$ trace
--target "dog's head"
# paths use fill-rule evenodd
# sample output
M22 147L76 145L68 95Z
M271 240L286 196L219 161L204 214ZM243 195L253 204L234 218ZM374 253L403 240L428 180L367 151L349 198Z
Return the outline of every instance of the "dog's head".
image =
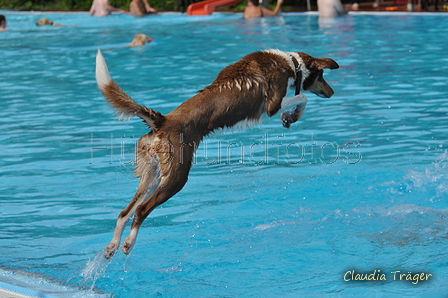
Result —
M130 45L133 46L142 46L146 44L147 42L151 42L152 40L152 38L151 37L144 34L139 34L135 36Z
M323 69L336 69L340 66L333 60L329 58L314 58L307 54L302 52L298 52L303 61L306 67L307 71L303 71L303 90L311 92L321 97L325 98L329 98L334 94L333 90L323 78Z
M37 26L48 25L53 25L53 22L50 20L46 18L41 18L36 24Z

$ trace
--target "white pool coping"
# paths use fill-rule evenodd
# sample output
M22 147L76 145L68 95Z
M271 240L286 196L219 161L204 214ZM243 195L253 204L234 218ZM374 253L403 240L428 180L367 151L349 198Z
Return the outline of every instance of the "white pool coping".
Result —
M0 282L0 298L58 298L53 296L27 289L21 287Z

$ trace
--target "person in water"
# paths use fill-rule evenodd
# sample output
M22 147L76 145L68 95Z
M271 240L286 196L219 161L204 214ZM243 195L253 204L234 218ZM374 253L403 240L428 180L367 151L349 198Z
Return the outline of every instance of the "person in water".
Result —
M91 7L89 13L90 16L95 16L99 17L111 15L112 11L115 11L127 14L130 13L126 11L118 8L116 8L111 5L110 6L109 0L93 0L92 6Z
M0 31L6 31L8 30L6 26L7 26L7 22L5 17L4 15L0 15Z
M260 7L259 4L259 0L248 0L248 4L246 6L244 10L244 17L245 19L250 18L257 18L267 16L274 16L279 14L282 3L283 5L283 0L277 0L276 6L274 10L273 11L268 9L264 7Z
M319 18L333 18L347 13L346 9L345 9L340 0L317 0L318 10L319 14Z
M131 0L130 5L130 13L135 16L139 17L144 16L150 14L156 14L157 12L158 11L151 7L148 1L149 0Z

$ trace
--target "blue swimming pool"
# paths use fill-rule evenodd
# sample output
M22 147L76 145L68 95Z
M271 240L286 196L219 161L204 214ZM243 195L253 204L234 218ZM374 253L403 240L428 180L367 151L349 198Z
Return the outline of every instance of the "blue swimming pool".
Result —
M122 15L91 19L86 13L29 14L2 11L8 20L9 32L0 32L0 117L1 121L0 196L0 266L45 275L72 288L83 287L89 292L77 296L138 297L440 297L448 294L448 271L446 257L448 222L448 61L445 42L448 29L448 14L354 14L323 22L311 14L289 14L271 19L243 20L240 14L215 14L202 18L169 13L138 19ZM112 76L135 100L163 113L167 113L211 82L222 68L253 51L272 48L306 52L315 57L331 57L339 63L340 69L326 72L326 78L336 92L332 99L322 99L310 94L305 116L288 130L282 127L278 115L249 131L219 134L207 138L199 149L188 183L182 191L155 211L145 222L130 257L118 254L110 263L94 258L110 241L118 213L128 204L139 182L132 174L133 151L137 138L148 130L139 119L119 123L95 86L94 71L96 50L127 45L138 32L150 35L154 41L145 47L103 50ZM67 27L37 27L33 24L43 16ZM384 280L356 281L360 273ZM412 280L418 273L429 274L426 281Z

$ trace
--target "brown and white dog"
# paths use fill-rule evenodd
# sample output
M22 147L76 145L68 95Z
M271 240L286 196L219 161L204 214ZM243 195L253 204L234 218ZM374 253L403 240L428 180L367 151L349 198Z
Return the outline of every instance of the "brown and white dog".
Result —
M99 50L96 61L96 78L99 89L111 105L117 110L121 117L129 118L135 116L141 117L151 130L139 139L136 155L136 173L140 178L140 183L134 197L130 203L119 215L112 240L105 250L105 257L109 258L114 255L119 246L124 228L129 219L134 216L129 236L125 240L122 250L125 254L129 253L135 244L138 231L145 218L159 205L165 202L181 190L187 181L193 158L196 149L203 138L217 129L230 128L242 122L258 122L263 115L273 116L282 108L297 106L292 112L282 115L282 120L285 127L298 120L303 113L307 100L300 92L301 88L326 98L331 97L334 92L323 78L323 68L334 69L339 67L335 61L329 58L314 58L304 53L288 52L277 50L267 50L249 54L234 64L228 66L221 71L213 83L169 113L165 115L138 104L111 79L104 58ZM296 89L296 96L285 98L288 87L292 82Z
M55 23L52 21L46 18L42 18L35 24L38 26L50 25L53 26L64 26L63 24Z

